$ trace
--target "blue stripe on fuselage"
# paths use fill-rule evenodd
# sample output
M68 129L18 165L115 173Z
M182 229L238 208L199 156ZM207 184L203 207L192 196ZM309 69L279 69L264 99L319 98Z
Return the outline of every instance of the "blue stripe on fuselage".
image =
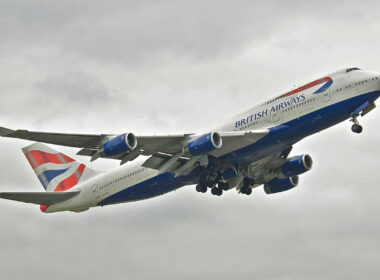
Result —
M320 88L315 92L314 93L314 94L318 94L323 92L325 91L332 85L333 81L334 80L331 80L327 82Z
M367 101L371 102L377 99L380 95L380 91L376 91L351 98L323 108L280 125L268 129L270 133L257 142L251 145L223 156L222 159L230 163L241 165L252 163L271 154L280 152L304 138L336 124L350 118L350 115L354 110ZM98 205L105 205L133 201L149 198L163 194L186 185L196 183L199 177L199 167L186 176L176 178L170 173L163 173L126 189L111 196L98 203Z

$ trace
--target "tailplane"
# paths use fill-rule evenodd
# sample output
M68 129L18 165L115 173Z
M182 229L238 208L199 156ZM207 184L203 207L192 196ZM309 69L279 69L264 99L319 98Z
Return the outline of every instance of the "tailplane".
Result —
M71 158L41 143L35 143L22 149L22 150L38 178L46 191L51 192L60 192L69 190L78 184L98 174L97 172L83 164L78 162Z

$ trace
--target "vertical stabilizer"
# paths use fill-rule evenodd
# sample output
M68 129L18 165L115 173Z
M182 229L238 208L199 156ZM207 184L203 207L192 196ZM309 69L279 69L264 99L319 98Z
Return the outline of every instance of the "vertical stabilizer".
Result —
M22 149L23 152L37 176L46 191L52 192L63 191L67 191L79 183L84 181L98 174L97 172L67 156L41 143L35 143Z

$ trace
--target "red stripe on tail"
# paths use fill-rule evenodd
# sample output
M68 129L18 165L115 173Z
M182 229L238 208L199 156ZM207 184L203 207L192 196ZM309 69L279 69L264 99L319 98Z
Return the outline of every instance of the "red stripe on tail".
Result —
M40 205L40 210L45 213L46 213L47 210L49 206L47 205Z
M78 182L84 171L85 167L84 163L83 165L82 163L78 168L72 175L61 182L54 190L56 192L66 191L66 190L70 189L75 186Z
M75 161L73 159L61 153L53 154L37 150L32 150L24 154L26 157L33 169L34 169L43 164L48 163L52 163L61 164Z

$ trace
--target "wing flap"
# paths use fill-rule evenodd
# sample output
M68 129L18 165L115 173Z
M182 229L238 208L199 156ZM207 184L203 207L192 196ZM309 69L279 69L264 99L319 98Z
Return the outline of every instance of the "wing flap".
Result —
M147 168L155 169L159 170L163 165L173 157L172 155L161 153L156 153L145 161L142 165L143 166ZM166 171L170 172L175 170L180 166L186 163L189 159L184 157L179 157Z
M79 194L79 190L75 192L4 192L0 193L0 198L17 201L21 202L30 203L41 205L50 205L62 202L71 198Z
M258 141L269 133L269 129L264 129L260 130L242 131L222 132L220 133L223 142L222 147L209 153L215 157L219 157L231 152L232 152L250 145Z

